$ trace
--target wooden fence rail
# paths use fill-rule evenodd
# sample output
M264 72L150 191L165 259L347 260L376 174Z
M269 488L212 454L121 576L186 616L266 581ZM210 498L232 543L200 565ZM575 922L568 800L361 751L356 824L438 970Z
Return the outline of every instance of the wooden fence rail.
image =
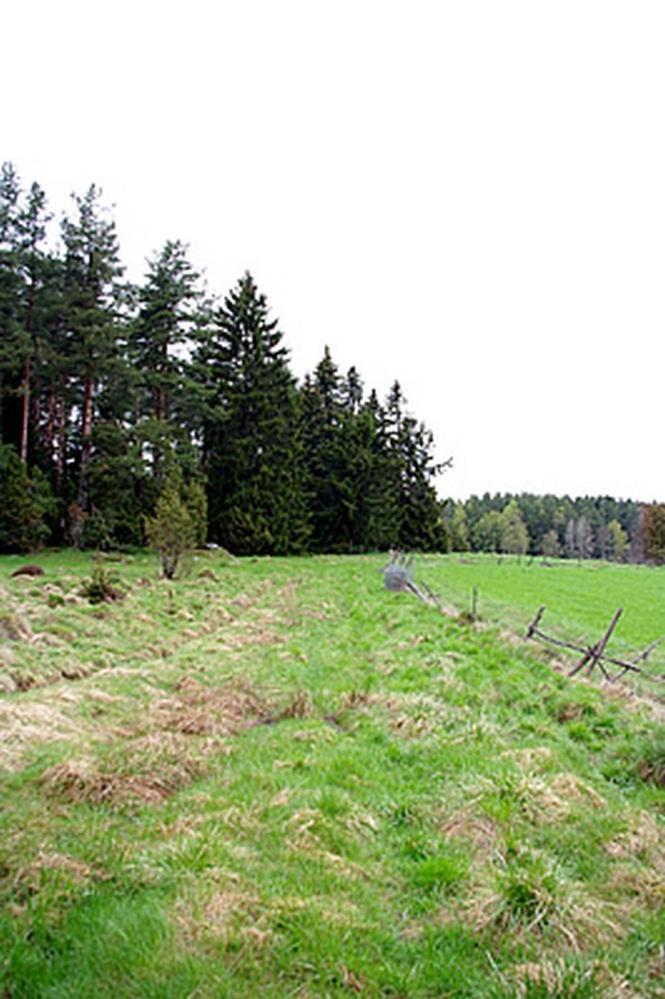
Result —
M581 657L569 672L569 676L575 676L586 667L586 675L590 676L597 665L604 677L610 682L614 682L628 672L642 674L650 680L662 680L662 677L656 677L645 674L639 664L646 661L649 655L663 639L660 638L653 642L631 662L605 654L605 650L616 626L623 612L623 608L617 608L603 636L595 644L584 646L561 640L542 631L540 625L545 609L544 605L539 608L527 629L526 639L538 639L552 645L580 653ZM605 664L617 666L621 670L615 676L611 676Z

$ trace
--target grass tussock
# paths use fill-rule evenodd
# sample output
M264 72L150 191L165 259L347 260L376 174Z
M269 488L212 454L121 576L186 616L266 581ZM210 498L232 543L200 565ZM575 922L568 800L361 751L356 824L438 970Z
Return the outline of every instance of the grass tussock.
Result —
M179 758L173 762L154 762L150 766L145 760L141 761L147 772L135 773L103 771L92 761L84 759L68 761L46 769L41 776L40 782L45 791L71 803L101 804L118 807L137 801L158 805L186 785L195 777L203 775L204 770L201 761Z

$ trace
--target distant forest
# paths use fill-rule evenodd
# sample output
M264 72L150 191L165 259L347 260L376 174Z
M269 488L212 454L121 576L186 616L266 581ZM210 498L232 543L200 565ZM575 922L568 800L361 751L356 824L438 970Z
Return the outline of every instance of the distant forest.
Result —
M519 495L486 493L482 498L474 496L463 502L445 501L442 505L450 549L462 552L471 551L533 556L540 555L546 558L596 559L639 562L665 562L665 506L658 504L643 504L628 500L617 500L610 497L586 497L573 499L551 495L542 496L525 493Z
M610 500L501 495L457 503L439 500L434 482L444 467L435 461L432 432L410 412L398 379L384 400L366 388L356 367L340 372L327 347L314 371L298 382L291 372L282 334L250 272L222 297L208 293L182 242L169 240L150 258L140 285L125 280L114 219L97 186L72 197L71 210L60 219L57 241L44 190L36 183L24 187L13 165L6 162L0 170L0 551L27 551L45 544L100 548L145 545L147 524L161 497L175 488L195 527L197 540L216 543L237 554L284 554L304 552L355 552L393 548L428 551L467 550L542 553L548 556L665 559L665 507Z

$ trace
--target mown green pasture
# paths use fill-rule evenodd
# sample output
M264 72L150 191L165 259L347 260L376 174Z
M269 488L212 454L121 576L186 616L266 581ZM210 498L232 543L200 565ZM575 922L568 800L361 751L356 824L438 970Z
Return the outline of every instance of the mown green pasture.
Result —
M508 624L523 633L539 606L546 605L543 628L573 640L583 639L596 641L604 631L618 606L624 610L612 640L612 650L617 653L628 653L643 648L665 635L665 567L557 560L544 563L542 559L485 556L470 554L441 557L422 557L416 565L417 573L448 603L462 610L470 608L474 586L478 592L478 609L481 617ZM665 644L650 657L654 673L665 668Z
M10 997L365 996L371 997L662 996L665 809L662 703L564 675L502 625L472 624L382 587L380 557L238 560L203 552L193 559L187 576L170 584L158 578L155 559L140 553L106 564L128 596L117 603L91 605L80 593L90 557L68 553L42 553L43 578L9 578L19 559L0 559L0 988ZM416 573L449 603L463 606L472 585L491 609L510 608L517 621L543 602L566 623L597 631L618 603L626 608L624 640L637 646L656 637L661 625L665 575L647 570L466 564L452 558L420 560Z

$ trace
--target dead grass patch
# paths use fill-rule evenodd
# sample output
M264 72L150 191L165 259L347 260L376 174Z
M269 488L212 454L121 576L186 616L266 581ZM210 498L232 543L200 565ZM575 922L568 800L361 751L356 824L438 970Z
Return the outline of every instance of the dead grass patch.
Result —
M543 746L541 747L534 747L505 751L500 756L514 761L519 768L525 771L540 769L545 765L550 763L555 759L555 755L551 748Z
M430 735L437 730L450 715L450 708L446 703L431 695L414 693L374 693L367 696L367 704L377 706L388 713L390 728L396 733L408 738Z
M654 910L662 910L665 906L665 857L660 856L653 865L620 864L615 870L608 884L608 889L611 895L617 894L627 901L626 906L629 912L638 907L644 907Z
M475 852L485 856L494 849L499 839L499 832L495 823L487 817L480 816L470 807L466 807L455 812L446 819L440 827L440 831L444 836L461 839L472 848Z
M641 779L646 782L656 784L658 787L665 788L665 762L653 762L649 760L641 760L638 765L637 770Z
M120 807L137 801L149 804L158 804L206 773L208 757L220 747L215 741L208 741L196 747L195 753L186 738L176 733L152 732L147 735L129 740L120 747L115 756L101 765L88 758L73 759L46 769L40 777L40 784L48 792L70 802L84 802Z
M231 736L242 730L266 721L271 715L268 704L249 684L239 681L231 681L221 687L208 687L189 675L176 684L177 697L163 702L156 707L148 721L148 725L189 735Z
M0 701L0 767L10 770L20 766L26 750L34 745L78 737L88 728L79 720L74 721L66 716L60 707L35 702L27 703L23 701Z
M3 611L0 615L0 638L6 639L12 641L24 641L30 643L34 641L35 637L30 623L24 615L17 611Z
M369 878L369 874L359 865L326 848L319 835L314 830L318 825L325 826L325 819L321 812L315 809L303 809L294 813L289 820L289 825L292 830L291 835L287 837L287 844L291 849L304 852L312 857L322 861L350 880L365 879Z
M55 872L59 880L75 886L85 885L92 877L100 877L99 872L93 870L88 864L55 852L51 853L40 851L34 861L30 864L17 870L12 882L12 886L16 894L22 897L36 895L44 883L44 872Z
M313 702L310 693L304 689L300 689L294 694L293 698L279 714L279 719L301 719L311 717L314 712Z
M553 865L544 865L538 870L501 863L492 863L483 870L475 884L470 887L463 903L444 916L449 922L451 915L459 918L476 932L497 931L508 933L513 941L532 942L534 938L577 952L616 942L624 936L626 930L618 907L588 894L580 883L567 879Z
M184 899L177 902L172 917L181 935L188 939L204 941L210 938L227 941L236 933L253 929L259 933L251 942L256 944L262 935L266 933L265 942L267 942L269 931L265 925L265 916L262 912L260 899L255 895L245 892L235 886L215 891L205 899ZM248 921L252 921L252 928L245 925Z
M561 798L573 804L578 804L584 806L590 806L596 809L603 809L607 807L607 801L595 789L573 773L559 773L550 781L550 789Z
M629 817L626 830L615 837L605 847L607 853L613 858L628 858L644 854L648 854L653 850L660 847L665 839L665 834L654 817L645 811L641 811Z
M587 982L596 981L596 969L592 966L584 970L572 969L561 959L552 958L536 962L524 962L514 966L503 978L514 988L517 996L525 996L535 988L539 994L561 996L573 994ZM617 999L621 993L607 991L604 995ZM625 993L626 999L633 994Z
M297 690L280 710L274 696L257 691L249 682L233 679L220 686L210 687L187 675L176 684L176 696L162 699L155 704L145 720L146 728L173 731L186 735L223 737L232 736L244 730L261 725L273 724L290 719L302 719L310 717L315 713L310 693L303 689Z
M87 802L93 804L107 804L114 807L136 801L154 804L162 802L187 782L175 768L171 771L149 776L125 774L100 771L91 761L83 759L69 761L47 769L40 778L41 785L49 792L57 795L72 803Z
M563 724L570 721L582 719L587 712L586 706L578 702L567 702L560 707L555 716L558 723Z

